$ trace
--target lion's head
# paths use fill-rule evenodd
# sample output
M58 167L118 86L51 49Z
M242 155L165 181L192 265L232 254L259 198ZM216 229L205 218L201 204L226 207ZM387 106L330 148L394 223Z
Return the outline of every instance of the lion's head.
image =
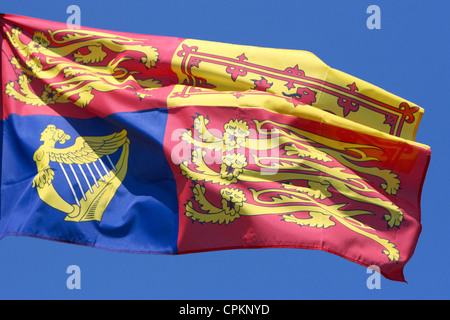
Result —
M229 181L236 177L243 172L243 168L248 165L245 155L238 153L237 154L233 153L228 153L222 157L222 163L220 167L220 177Z
M240 147L244 145L246 139L250 134L249 128L246 122L242 120L231 120L224 125L225 133L224 131L223 137L224 145L226 146L226 150L232 150Z
M50 42L46 36L42 31L35 31L33 35L33 39L28 45L28 46L31 50L31 52L40 52L44 49L42 48L47 48L50 44Z
M243 205L243 204L246 200L245 194L240 190L236 188L224 188L220 190L220 193L222 197L222 208L226 214L233 216L239 213L240 209Z

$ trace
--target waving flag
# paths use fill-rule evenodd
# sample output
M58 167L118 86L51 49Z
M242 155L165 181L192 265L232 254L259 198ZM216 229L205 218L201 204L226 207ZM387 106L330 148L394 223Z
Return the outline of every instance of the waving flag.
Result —
M366 266L377 265L387 278L404 282L403 268L412 255L420 233L420 194L430 156L429 147L413 141L424 109L359 79L331 68L309 52L252 47L195 40L106 31L89 28L70 30L65 24L6 14L0 16L2 132L0 237L11 235L31 236L120 251L177 254L240 248L299 248L324 250Z

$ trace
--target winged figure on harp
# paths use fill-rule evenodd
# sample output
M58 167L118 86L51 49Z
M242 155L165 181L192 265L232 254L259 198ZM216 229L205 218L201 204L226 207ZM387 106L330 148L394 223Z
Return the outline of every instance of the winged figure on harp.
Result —
M78 222L95 220L101 221L104 212L126 175L128 166L129 143L126 130L105 136L95 137L78 137L72 146L65 148L55 148L56 143L63 144L71 138L62 129L58 129L53 125L48 125L41 135L42 144L34 154L33 159L36 163L38 173L33 180L32 187L36 189L41 200L54 208L67 214L65 220ZM54 177L54 172L50 165L51 161L58 163L67 181L74 198L75 204L70 204L59 195L52 184ZM76 190L64 166L70 168L78 186L81 196L79 200ZM115 165L109 156L115 153L121 149L120 156ZM113 169L108 169L104 162L106 160ZM77 171L82 174L80 178L73 167L78 167ZM86 191L83 190L83 185L87 186Z

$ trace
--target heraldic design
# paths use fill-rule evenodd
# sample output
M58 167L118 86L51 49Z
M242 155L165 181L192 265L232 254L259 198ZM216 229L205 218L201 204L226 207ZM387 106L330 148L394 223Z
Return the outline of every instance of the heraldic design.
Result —
M126 175L128 166L129 146L129 141L125 130L105 136L95 137L78 137L72 146L65 148L55 148L56 143L63 144L72 137L50 123L41 134L42 145L34 153L33 159L36 163L38 173L34 178L32 187L36 189L40 199L50 206L67 214L64 220L76 222L96 220L100 222L106 209ZM59 195L52 183L54 179L54 171L51 167L51 163L58 163L59 167L64 175L74 199L75 204L70 204ZM117 164L112 162L110 155L114 154L121 149ZM108 162L112 169L108 170L103 159ZM77 171L82 173L80 177L76 172L74 166L78 167Z
M185 215L194 221L205 223L229 224L244 216L269 215L280 215L283 223L293 223L303 227L329 229L339 224L359 236L368 238L379 244L382 251L390 261L398 261L401 257L396 245L387 239L381 238L374 228L361 222L361 217L381 214L380 221L385 223L385 230L395 227L400 228L403 218L403 211L391 201L388 196L395 196L400 186L398 175L390 170L374 166L379 160L368 151L381 148L370 145L348 143L321 136L284 124L268 120L261 121L252 119L253 123L237 119L231 119L223 125L223 130L208 128L209 117L198 113L194 118L194 129L183 132L180 138L191 147L191 159L183 158L180 164L181 173L192 182L192 198L185 203ZM220 164L214 162L208 157L214 153L222 154ZM216 197L207 190L218 190ZM378 183L377 187L372 186L374 181ZM220 203L212 198L222 199ZM356 204L349 208L348 203Z
M89 105L94 98L96 92L109 92L121 89L133 89L140 100L146 97L152 97L151 90L162 86L160 82L143 74L147 70L155 67L159 54L156 48L145 44L145 40L110 34L90 31L60 30L43 32L35 31L31 40L27 40L20 28L15 27L6 33L12 45L16 48L18 56L11 58L10 62L21 73L18 77L17 84L13 80L6 84L6 94L25 104L37 106L51 105L57 103L72 103L83 108ZM142 71L135 69L130 72L124 64L133 63L133 59L138 61L138 66L142 66ZM41 92L37 92L33 84L35 79L46 82Z

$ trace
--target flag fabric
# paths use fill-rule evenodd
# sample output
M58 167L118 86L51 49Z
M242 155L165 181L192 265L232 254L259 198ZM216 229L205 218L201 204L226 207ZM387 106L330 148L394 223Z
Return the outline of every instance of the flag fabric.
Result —
M414 141L423 111L419 106L355 77L331 68L310 52L255 47L196 40L116 32L89 28L69 29L65 24L3 13L0 17L1 65L1 191L0 238L9 235L29 236L119 251L170 254L179 254L228 249L261 248L296 248L324 250L365 266L377 265L386 278L404 282L403 268L412 256L421 230L420 195L430 157L430 148Z

